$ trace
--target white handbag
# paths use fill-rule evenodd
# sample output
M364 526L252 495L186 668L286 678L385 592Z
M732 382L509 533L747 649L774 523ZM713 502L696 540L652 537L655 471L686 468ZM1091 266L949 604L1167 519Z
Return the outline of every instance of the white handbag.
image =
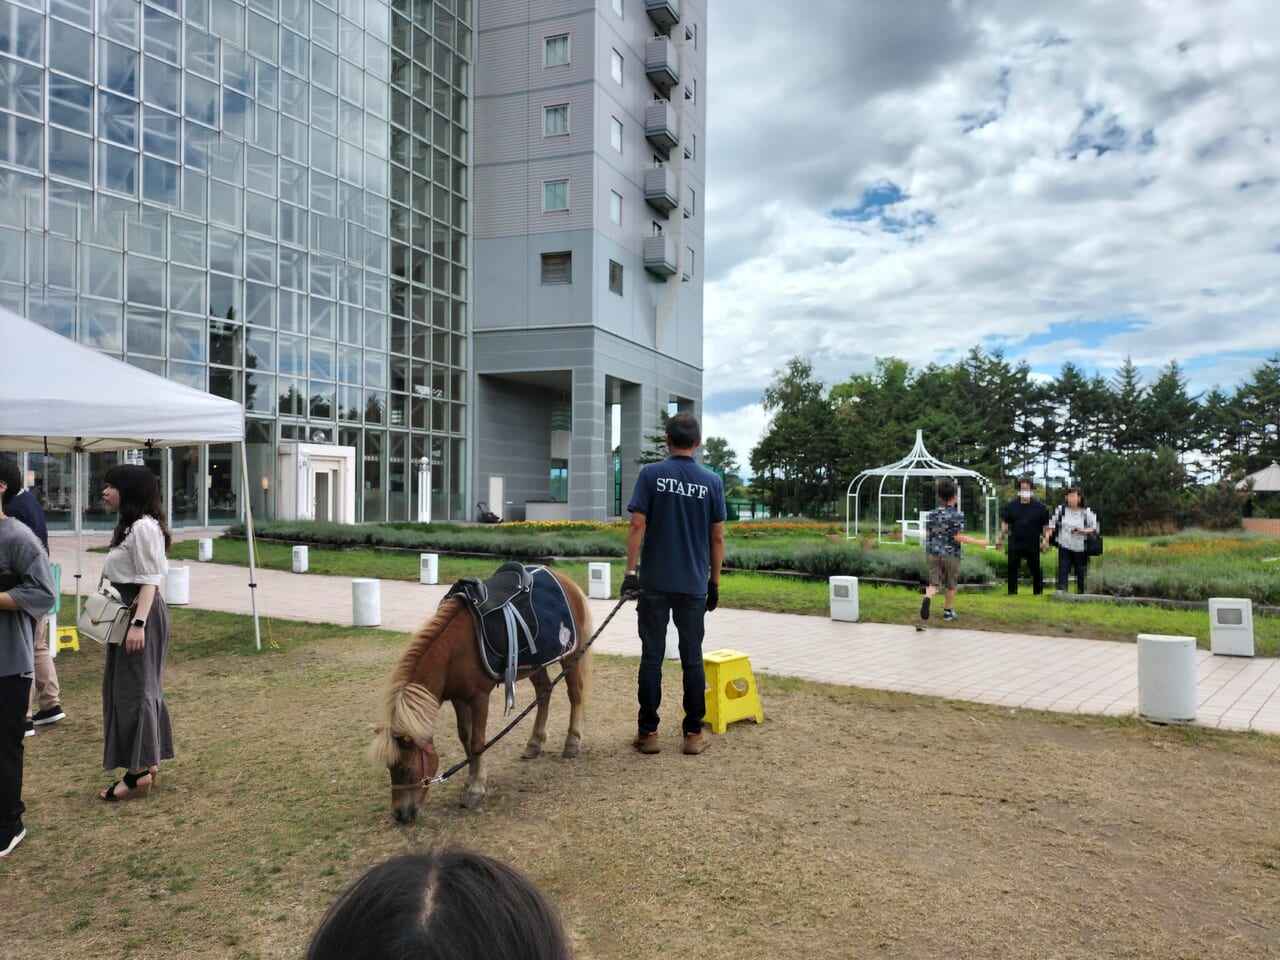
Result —
M104 645L119 644L123 642L135 612L137 605L125 605L117 589L106 579L99 582L98 590L87 597L77 623L78 633Z

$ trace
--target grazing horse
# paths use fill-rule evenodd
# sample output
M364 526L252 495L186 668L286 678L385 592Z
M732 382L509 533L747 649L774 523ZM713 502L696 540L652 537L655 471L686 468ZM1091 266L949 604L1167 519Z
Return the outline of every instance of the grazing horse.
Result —
M375 759L389 769L392 786L392 812L399 823L413 822L440 763L433 743L436 717L441 701L450 700L455 710L458 734L470 765L462 807L474 808L486 793L486 755L480 753L486 741L490 695L496 683L481 663L475 622L466 604L455 596L444 600L430 620L417 630L390 676L384 698L384 716L370 750ZM569 727L561 756L572 758L579 754L584 716L588 666L586 657L580 655L589 641L590 615L585 595L572 580L552 570L563 589L577 631L576 644L563 662L568 665L564 682L571 705ZM538 702L533 729L522 755L526 760L540 756L545 742L550 696ZM539 697L553 684L545 667L517 674L530 680Z

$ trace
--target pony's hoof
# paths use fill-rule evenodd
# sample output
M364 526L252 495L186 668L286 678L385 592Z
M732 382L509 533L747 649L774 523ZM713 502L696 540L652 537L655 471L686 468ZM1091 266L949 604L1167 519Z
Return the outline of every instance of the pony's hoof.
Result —
M473 809L480 804L484 796L484 791L468 791L464 796L460 804L464 809Z
M578 743L568 744L567 742L562 751L562 757L568 759L573 759L578 757L580 753L580 746Z
M542 744L528 743L521 755L522 759L537 759L542 753Z

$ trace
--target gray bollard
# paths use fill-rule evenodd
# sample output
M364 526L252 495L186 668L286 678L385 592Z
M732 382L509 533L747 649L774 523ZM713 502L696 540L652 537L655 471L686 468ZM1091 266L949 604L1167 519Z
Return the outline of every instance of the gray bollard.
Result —
M594 599L611 599L611 564L603 562L593 562L588 564L588 597Z
M859 618L858 578L850 576L830 576L829 581L829 597L830 619L834 621L857 622Z
M420 553L420 584L424 584L433 585L438 583L438 554L432 553Z
M211 561L213 554L213 542L212 538L198 538L198 560L202 562Z
M379 626L381 622L380 597L380 580L369 578L353 578L352 583L353 613L353 626Z
M294 573L303 573L307 572L309 564L309 548L304 545L292 547L292 569Z
M189 603L189 592L190 570L189 566L171 566L166 574L163 594L166 604L170 606L185 605Z

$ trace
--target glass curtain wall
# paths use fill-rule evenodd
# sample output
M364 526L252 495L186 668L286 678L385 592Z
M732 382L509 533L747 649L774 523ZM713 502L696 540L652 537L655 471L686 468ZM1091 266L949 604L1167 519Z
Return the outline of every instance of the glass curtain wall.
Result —
M348 442L358 450L361 519L380 520L403 502L387 499L389 432L464 438L467 324L468 184L471 0L186 0L56 0L0 0L0 303L68 337L152 372L244 404L253 452L252 502L271 516L276 506L270 494L277 441ZM237 450L184 448L174 462L175 522L228 522L244 507ZM87 472L100 475L116 457L94 455ZM40 464L52 487L67 467ZM71 511L55 506L54 526L67 523ZM97 491L90 482L85 507L97 506Z

